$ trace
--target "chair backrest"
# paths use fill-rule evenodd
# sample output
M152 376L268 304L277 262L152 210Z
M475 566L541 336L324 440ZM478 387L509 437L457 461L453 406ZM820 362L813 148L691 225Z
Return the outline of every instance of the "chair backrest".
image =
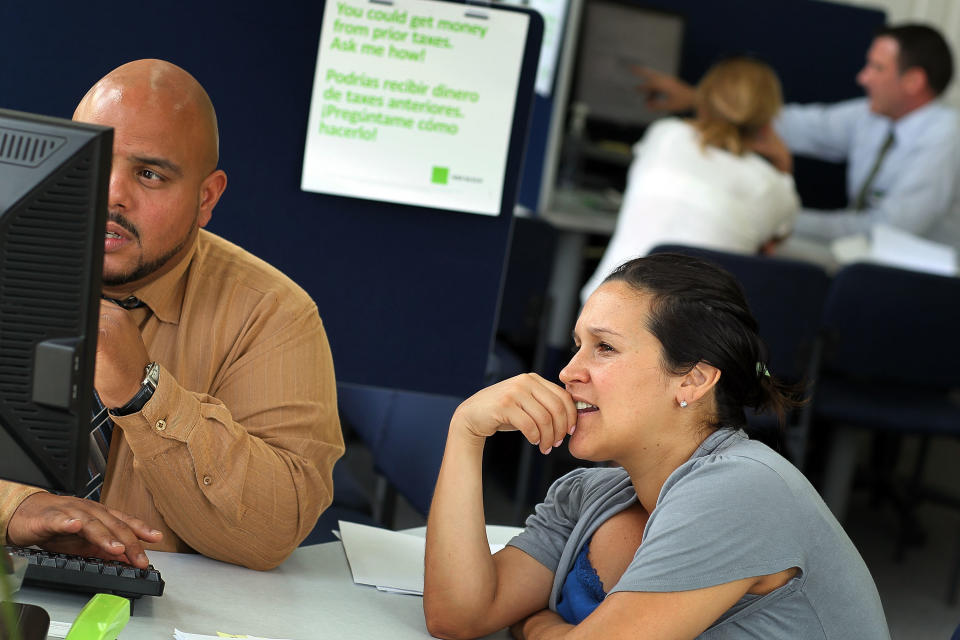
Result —
M497 335L512 345L533 348L543 333L544 317L549 311L548 289L559 232L550 224L538 219L517 217L515 221L501 299L497 331Z
M341 419L354 429L370 450L376 468L422 516L427 514L441 463L448 426L454 411L463 399L458 397L370 386L341 383L338 387L338 401Z
M651 253L673 252L703 258L719 265L734 275L742 285L750 307L759 325L759 332L769 348L769 369L783 380L794 383L802 381L807 377L818 340L821 316L830 281L825 271L820 267L806 262L753 255L745 255L680 245L661 245L654 248Z
M960 386L960 378L956 364L960 359L960 341L956 338L960 323L960 279L859 262L837 272L825 305L823 319L824 335L823 370L848 378L944 389Z

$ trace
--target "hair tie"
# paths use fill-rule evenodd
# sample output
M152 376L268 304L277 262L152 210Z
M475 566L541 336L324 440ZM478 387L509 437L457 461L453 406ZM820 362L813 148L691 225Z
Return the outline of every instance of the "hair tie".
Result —
M757 362L756 367L756 371L758 376L760 375L764 376L768 378L770 377L770 373L767 367L761 362Z

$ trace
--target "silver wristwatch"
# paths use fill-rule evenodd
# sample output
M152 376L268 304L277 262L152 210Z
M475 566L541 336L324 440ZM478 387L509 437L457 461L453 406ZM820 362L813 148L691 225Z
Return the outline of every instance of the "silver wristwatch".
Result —
M143 407L152 397L158 385L159 373L160 369L157 362L151 362L146 366L144 371L145 375L141 383L140 389L126 404L118 408L109 409L110 414L116 416L124 416L139 412Z

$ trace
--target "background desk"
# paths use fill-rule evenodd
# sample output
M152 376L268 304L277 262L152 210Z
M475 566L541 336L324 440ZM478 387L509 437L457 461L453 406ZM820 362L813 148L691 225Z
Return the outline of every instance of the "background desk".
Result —
M426 631L421 597L387 593L354 583L340 541L298 548L279 568L266 572L259 572L216 561L199 555L150 552L150 560L160 571L165 582L164 596L157 598L144 597L136 601L130 621L120 638L136 640L143 638L170 639L175 627L187 632L214 635L218 631L296 640L312 640L316 638L423 639L432 637ZM53 621L72 622L88 599L85 595L23 587L16 595L16 601L40 605L46 609ZM505 542L514 528L489 527L491 542ZM510 637L508 631L503 630L487 638L504 640Z

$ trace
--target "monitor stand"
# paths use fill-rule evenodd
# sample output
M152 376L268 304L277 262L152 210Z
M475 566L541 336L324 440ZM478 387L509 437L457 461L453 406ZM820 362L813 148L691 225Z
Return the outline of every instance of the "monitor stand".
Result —
M25 558L13 557L5 551L0 550L0 640L12 640L16 637L20 640L45 640L50 620L46 611L38 606L12 602L12 595L20 588L26 567ZM11 623L16 626L17 635L8 627Z
M45 640L49 630L50 618L46 611L40 606L20 603L0 602L0 640ZM19 634L15 636L7 626L6 621L9 615Z

